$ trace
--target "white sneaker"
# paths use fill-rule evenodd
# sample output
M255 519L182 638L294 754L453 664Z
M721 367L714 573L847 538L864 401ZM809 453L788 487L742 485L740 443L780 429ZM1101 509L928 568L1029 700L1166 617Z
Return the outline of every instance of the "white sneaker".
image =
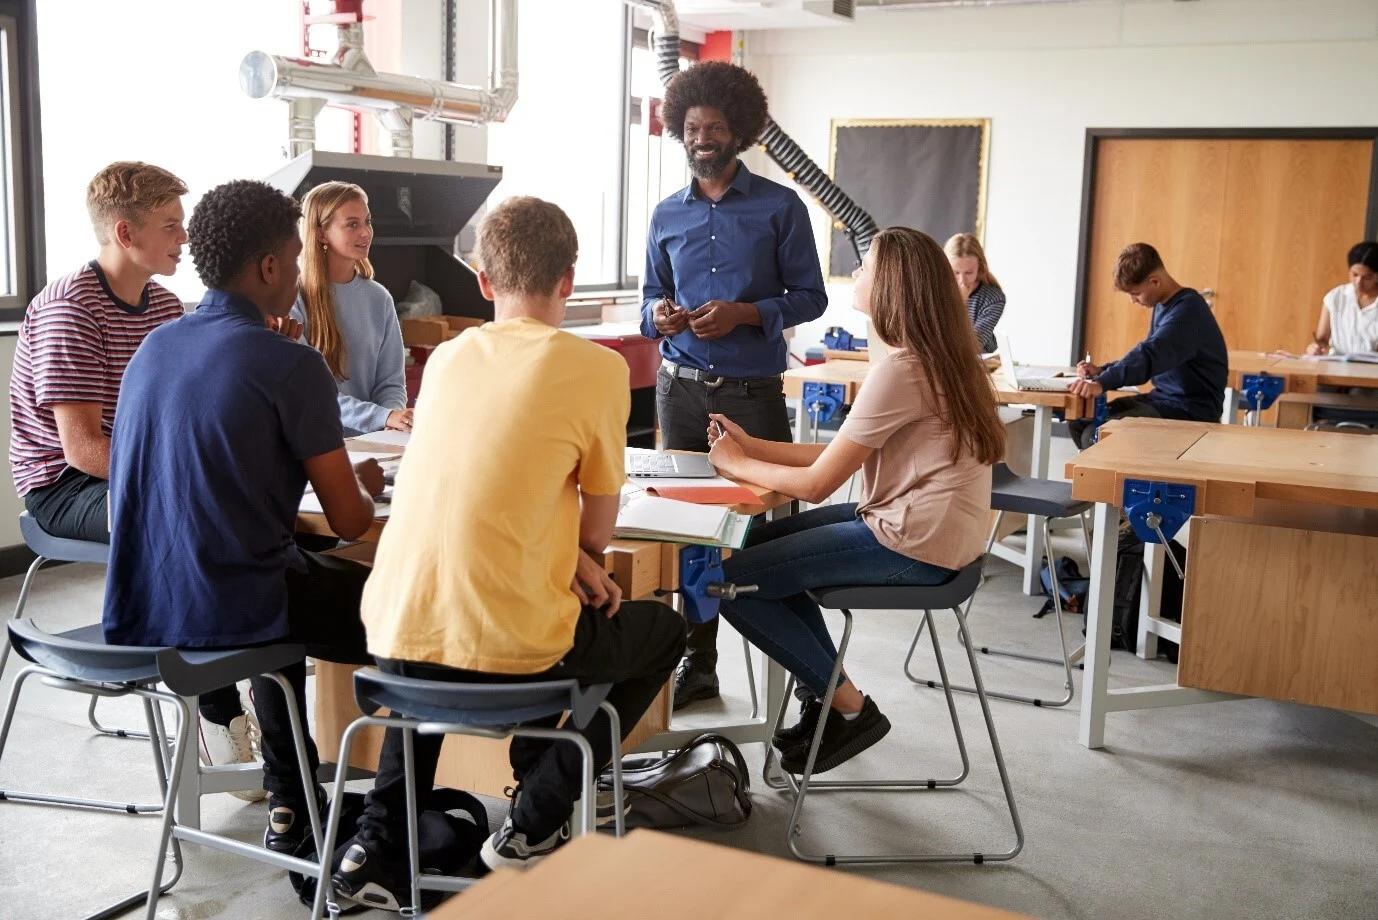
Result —
M222 726L205 719L200 719L200 757L203 764L209 766L222 766L231 764L255 762L252 739L259 736L259 727L253 714L247 713L234 719L228 727ZM248 802L261 802L268 795L261 787L257 789L232 791L231 795Z

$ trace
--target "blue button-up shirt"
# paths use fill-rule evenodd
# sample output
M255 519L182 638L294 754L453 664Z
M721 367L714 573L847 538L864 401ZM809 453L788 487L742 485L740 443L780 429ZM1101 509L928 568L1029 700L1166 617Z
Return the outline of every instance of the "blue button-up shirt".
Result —
M716 203L700 193L696 182L662 201L654 211L649 227L641 328L647 338L659 338L653 323L654 305L664 297L691 311L712 300L755 303L763 325L740 325L718 340L702 341L689 329L661 341L661 355L674 363L734 378L778 375L786 369L786 346L782 330L820 317L828 304L819 259L806 207L794 190L753 174L739 161L737 173L727 192Z

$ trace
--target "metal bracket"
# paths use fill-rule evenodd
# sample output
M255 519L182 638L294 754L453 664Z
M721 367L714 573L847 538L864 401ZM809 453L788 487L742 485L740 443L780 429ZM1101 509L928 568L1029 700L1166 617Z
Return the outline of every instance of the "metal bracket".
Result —
M1093 443L1098 443L1101 426L1108 420L1108 400L1105 394L1101 394L1095 398L1093 406Z
M843 327L835 326L827 329L823 338L824 345L828 350L847 351L854 351L867 347L867 339L854 338L852 334Z
M723 581L722 559L722 548L691 545L680 548L680 589L684 602L684 611L687 620L692 623L705 623L717 616L721 599L709 590L710 585L719 584Z
M1195 512L1196 486L1131 479L1126 479L1123 487L1122 506L1137 536L1146 543L1160 543L1166 547ZM1174 555L1169 551L1168 555L1179 574L1182 574Z
M804 382L802 389L802 402L805 410L815 424L825 423L841 410L845 399L845 389L844 385L816 382Z
M1247 411L1256 413L1269 409L1284 391L1285 381L1284 377L1263 372L1256 374L1245 374L1242 378L1241 395Z

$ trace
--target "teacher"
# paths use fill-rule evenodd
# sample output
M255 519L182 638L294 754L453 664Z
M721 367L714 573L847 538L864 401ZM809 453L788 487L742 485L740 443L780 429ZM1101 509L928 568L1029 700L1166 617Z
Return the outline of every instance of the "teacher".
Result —
M786 368L787 349L783 330L821 317L828 305L817 250L805 204L792 189L751 173L737 157L758 139L767 118L767 99L757 79L745 69L725 62L706 62L692 66L669 82L661 114L666 133L683 144L692 178L688 186L659 203L652 216L648 234L641 329L648 338L659 339L663 361L657 377L657 415L664 449L706 452L709 413L725 414L753 437L786 443L792 439L780 376ZM718 696L716 619L690 629L686 656L675 676L674 709Z

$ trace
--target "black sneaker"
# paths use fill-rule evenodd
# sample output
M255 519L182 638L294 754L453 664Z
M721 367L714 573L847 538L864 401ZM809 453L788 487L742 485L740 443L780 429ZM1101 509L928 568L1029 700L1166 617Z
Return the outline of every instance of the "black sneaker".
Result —
M877 743L889 732L891 725L868 695L862 709L854 719L847 719L834 709L828 713L813 773L818 774L833 769ZM806 737L781 755L781 768L796 775L803 773L807 758L811 739Z
M815 698L801 701L799 721L792 727L782 728L774 733L772 741L776 749L783 753L801 741L806 743L812 740L822 709L821 701Z
M263 844L266 849L280 853L293 854L310 832L310 823L305 804L290 804L283 800L271 798L269 822L264 834ZM316 791L320 817L323 825L327 815L328 805L324 790L318 787Z
M568 824L563 825L548 837L536 842L529 841L525 833L516 829L509 815L497 832L484 842L481 851L481 860L491 871L503 867L520 867L530 865L540 858L549 854L570 838Z
M718 698L720 695L718 678L715 670L697 666L688 658L683 658L680 663L675 676L672 709L677 711L695 702Z
M349 842L338 866L331 876L331 885L341 905L355 903L368 907L399 912L404 904L410 904L410 887L403 864L388 860L373 848L355 838Z

